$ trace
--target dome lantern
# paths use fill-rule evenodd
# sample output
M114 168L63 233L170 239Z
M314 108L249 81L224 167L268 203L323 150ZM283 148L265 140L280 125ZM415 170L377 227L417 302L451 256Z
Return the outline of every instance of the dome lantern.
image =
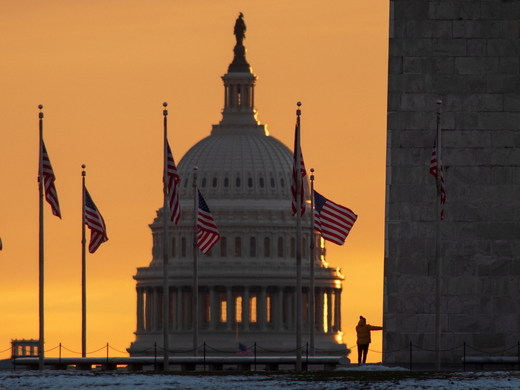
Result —
M258 126L257 113L254 104L254 89L257 78L257 76L253 74L252 69L247 61L245 56L247 51L243 43L245 36L246 27L243 18L243 14L241 13L236 21L234 31L236 38L236 44L234 48L234 57L232 62L228 68L228 72L222 78L225 90L223 116L220 125L253 125Z

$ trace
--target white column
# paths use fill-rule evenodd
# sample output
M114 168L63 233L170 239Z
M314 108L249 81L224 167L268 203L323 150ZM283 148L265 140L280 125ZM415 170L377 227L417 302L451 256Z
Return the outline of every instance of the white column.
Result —
M249 286L244 286L244 291L242 299L242 312L243 330L248 332L249 328L249 319L250 315L249 314L250 310L249 305Z
M215 286L210 286L210 331L214 331L216 328L218 320L219 315L218 300L218 294L216 294L215 290Z
M260 314L259 318L260 322L260 330L265 332L266 328L267 313L266 310L267 306L266 291L266 286L261 286L260 301Z
M190 329L192 322L192 313L191 306L192 308L191 299L191 294L187 292L186 291L183 295L184 301L184 320L183 329L187 330Z
M178 287L176 293L176 303L175 307L176 315L176 323L175 321L177 331L181 331L183 329L182 316L182 292L181 287Z
M174 294L173 290L170 289L169 294L169 307L168 311L169 319L168 325L169 323L169 330L170 332L175 329L176 313L176 305L174 299Z
M316 303L317 304L316 311L317 316L316 320L317 332L322 333L324 329L323 325L323 313L324 315L323 306L324 304L323 289L322 287L318 287L316 288L317 292L317 296Z
M159 330L160 317L159 316L159 304L160 306L158 288L154 286L153 291L153 315L152 326L153 330Z
M333 315L332 306L332 288L328 288L326 289L327 295L327 325L328 333L332 333L332 319Z
M143 331L144 329L144 293L142 288L138 288L136 289L137 293L137 331Z
M288 291L286 291L285 296L285 309L284 314L286 327L288 331L292 331L292 306L291 304L292 292Z
M205 286L199 286L199 290L198 309L198 324L199 330L206 326L205 323L205 309L206 295ZM200 343L200 338L199 341Z
M152 330L152 326L153 304L153 298L152 289L150 288L146 288L145 291L146 295L145 297L146 301L145 318L146 319L145 324L145 329L146 331L150 331Z
M338 289L337 292L337 298L336 298L338 306L338 325L337 330L340 331L342 330L341 325L341 299L342 289Z
M226 328L228 331L232 330L232 324L233 314L232 307L233 307L232 300L233 302L232 295L232 290L230 286L227 287L226 305L227 317Z
M284 329L283 316L284 315L283 310L283 288L281 285L278 289L277 296L277 303L275 307L276 309L276 323L275 321L276 326L279 331L283 331Z
M338 332L339 328L338 327L339 309L338 302L339 289L333 289L334 297L334 309L333 307L334 313L334 319L333 330L334 332Z

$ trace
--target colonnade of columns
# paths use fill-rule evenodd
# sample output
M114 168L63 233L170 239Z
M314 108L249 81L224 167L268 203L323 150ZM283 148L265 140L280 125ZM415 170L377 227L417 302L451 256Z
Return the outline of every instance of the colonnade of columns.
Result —
M199 331L234 331L237 327L242 331L250 332L283 331L294 332L296 328L296 299L295 288L290 286L227 286L212 285L208 286L199 286ZM315 331L319 333L335 333L341 330L341 289L330 287L315 287ZM163 289L159 286L153 287L137 287L137 332L157 332L163 330ZM182 286L169 288L169 322L171 331L187 331L192 329L192 286ZM309 288L303 288L303 331L309 331L309 319L312 314L309 304Z
M254 107L254 84L250 81L239 83L231 83L228 81L225 85L225 108L233 108L242 109L240 108L250 109Z

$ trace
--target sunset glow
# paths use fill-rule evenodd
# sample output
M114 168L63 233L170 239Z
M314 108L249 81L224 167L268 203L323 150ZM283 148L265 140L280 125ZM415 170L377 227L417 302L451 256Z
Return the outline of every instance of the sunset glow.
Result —
M0 359L9 358L11 339L38 339L38 104L43 104L45 144L53 166L63 219L54 217L45 202L45 351L62 344L73 351L81 351L81 165L86 164L86 184L106 222L108 239L94 254L87 254L87 351L94 351L110 342L110 356L123 356L136 331L136 268L150 264L152 245L151 225L162 202L162 102L169 102L169 140L176 162L197 142L211 133L211 125L219 123L225 99L221 79L233 57L233 24L239 12L245 13L247 58L258 77L254 99L260 123L267 124L271 135L293 148L296 102L302 101L302 150L308 173L315 168L315 188L330 199L353 210L359 217L343 247L327 242L325 266L340 267L345 278L342 285L342 334L338 336L350 347L356 343L355 327L361 314L373 325L382 325L387 76L388 50L388 1L381 0L316 2L307 0L276 2L235 1L91 0L87 2L23 0L4 2L0 16L0 83L2 87L0 125L0 236L4 247L0 254L0 353ZM371 350L382 351L381 332L374 334ZM220 303L220 321L227 321L226 297ZM250 297L250 317L256 320L256 297ZM381 361L381 354L370 353L369 361ZM47 353L48 357L58 356L57 348ZM104 356L105 349L91 356Z

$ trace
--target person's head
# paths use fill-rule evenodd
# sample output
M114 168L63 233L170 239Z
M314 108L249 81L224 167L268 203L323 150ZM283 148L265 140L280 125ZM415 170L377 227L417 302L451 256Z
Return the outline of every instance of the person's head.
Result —
M362 316L360 316L360 319L358 325L365 325L366 323L366 319Z

